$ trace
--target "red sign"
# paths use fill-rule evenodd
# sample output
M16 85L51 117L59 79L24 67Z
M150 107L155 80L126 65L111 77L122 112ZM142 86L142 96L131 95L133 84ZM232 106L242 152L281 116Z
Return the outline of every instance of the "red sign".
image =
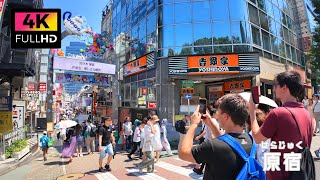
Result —
M194 94L195 93L195 89L193 88L181 88L181 94Z
M142 95L147 95L147 88L142 88Z
M42 92L46 92L46 83L39 83L38 88L39 91Z
M148 108L156 108L156 102L148 102Z
M28 91L35 91L35 83L28 83Z

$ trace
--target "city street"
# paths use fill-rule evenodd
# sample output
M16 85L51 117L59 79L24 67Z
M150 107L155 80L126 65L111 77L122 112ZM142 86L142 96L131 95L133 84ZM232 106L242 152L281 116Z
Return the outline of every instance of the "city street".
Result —
M175 155L171 157L163 156L158 163L155 164L156 173L139 173L139 171L135 165L141 161L137 158L131 161L127 159L127 154L123 151L116 155L111 164L112 172L98 172L98 153L81 157L74 158L73 162L68 164L67 161L60 158L59 148L50 148L48 156L48 161L44 162L40 156L26 164L0 177L0 180L14 179L17 180L36 180L41 179L48 180L59 179L57 180L70 179L95 180L101 180L106 179L110 180L118 179L122 180L127 178L134 179L147 179L145 180L158 179L162 180L165 179L202 179L202 176L198 175L191 170L195 165L179 159L175 151ZM314 137L311 150L314 151L318 144L319 147L320 137L319 135ZM316 172L320 173L320 159L315 159ZM320 180L320 176L318 175L316 180ZM161 154L165 154L164 150Z

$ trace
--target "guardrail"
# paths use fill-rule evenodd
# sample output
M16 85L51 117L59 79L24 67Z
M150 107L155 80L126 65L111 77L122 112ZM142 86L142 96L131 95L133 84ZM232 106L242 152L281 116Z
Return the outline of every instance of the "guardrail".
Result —
M5 155L6 147L7 147L11 145L14 142L20 139L25 139L25 128L23 127L16 129L3 133L0 133L0 155L1 157L4 153Z

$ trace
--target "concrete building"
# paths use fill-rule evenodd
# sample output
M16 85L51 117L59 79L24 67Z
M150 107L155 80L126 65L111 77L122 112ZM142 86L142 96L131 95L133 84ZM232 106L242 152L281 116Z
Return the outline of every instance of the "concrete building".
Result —
M300 73L306 86L306 90L310 88L307 84L305 69L305 60L303 50L299 41L301 37L301 29L297 15L298 8L295 0L224 0L182 1L178 3L172 0L162 1L127 1L113 0L111 4L112 30L112 42L115 46L115 52L122 58L117 58L120 63L124 60L121 52L126 52L123 68L123 72L119 71L123 76L120 87L120 93L121 107L119 111L120 120L129 115L132 119L141 118L148 115L148 111L156 110L160 118L167 118L171 121L180 118L176 115L188 114L188 101L183 94L192 94L190 101L189 111L192 113L199 101L199 97L207 98L209 103L215 102L218 98L227 93L234 92L250 91L251 85L261 85L261 94L273 98L273 79L276 74L288 70L294 70ZM117 38L122 36L127 36L127 38Z

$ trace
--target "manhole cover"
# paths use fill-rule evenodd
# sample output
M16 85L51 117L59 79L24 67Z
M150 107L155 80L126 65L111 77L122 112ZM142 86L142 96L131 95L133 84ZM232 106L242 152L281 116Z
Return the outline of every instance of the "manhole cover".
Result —
M76 173L72 174L68 174L58 177L57 180L77 180L84 176L84 174L80 173Z

